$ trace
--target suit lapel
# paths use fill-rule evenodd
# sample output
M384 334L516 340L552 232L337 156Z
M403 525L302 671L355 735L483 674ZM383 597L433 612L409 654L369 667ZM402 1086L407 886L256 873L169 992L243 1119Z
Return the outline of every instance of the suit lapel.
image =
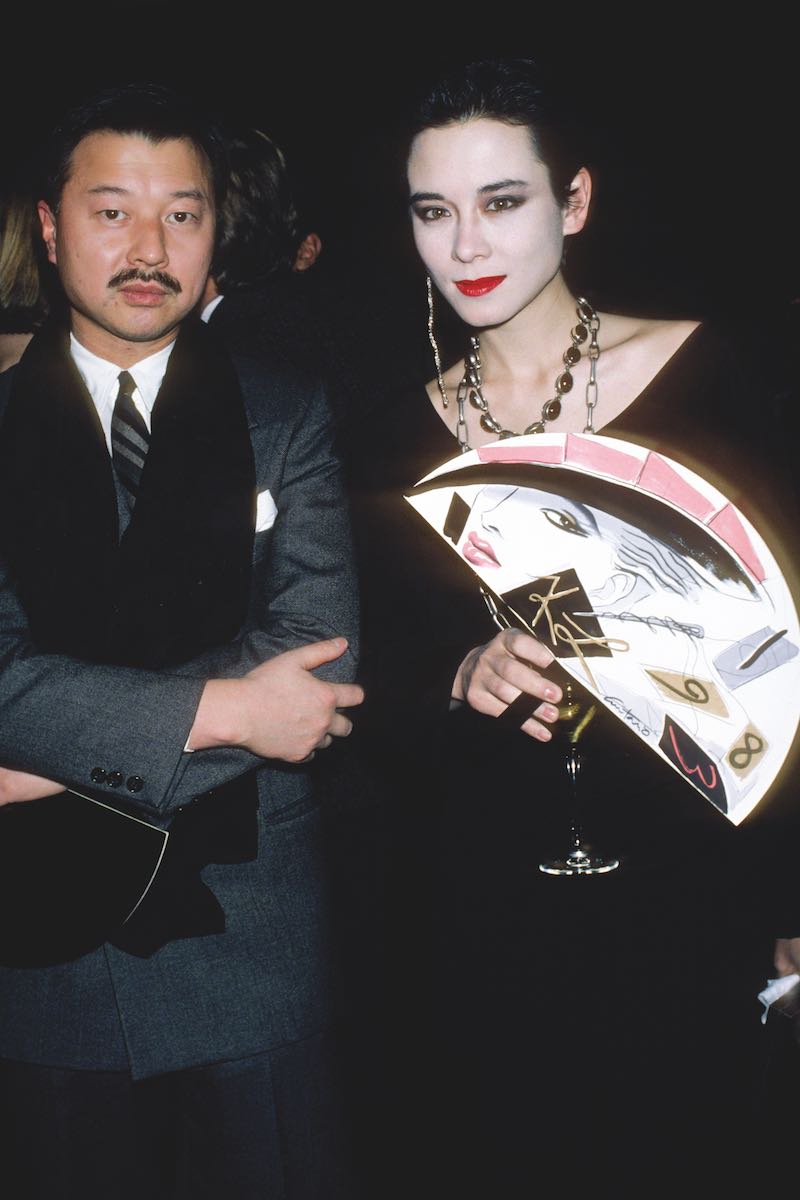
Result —
M118 522L113 472L97 413L69 354L67 331L51 324L33 339L17 370L6 413L0 445L0 537L36 640L42 648L83 656L108 637L108 614L112 605L118 537Z

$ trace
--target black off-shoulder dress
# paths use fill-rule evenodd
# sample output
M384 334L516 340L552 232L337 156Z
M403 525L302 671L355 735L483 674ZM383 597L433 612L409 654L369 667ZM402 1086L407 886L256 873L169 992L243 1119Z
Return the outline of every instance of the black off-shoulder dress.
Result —
M641 1171L742 1171L756 1104L762 1031L757 993L771 971L772 938L800 932L795 885L782 887L779 849L792 845L795 798L791 772L738 829L608 713L597 715L585 743L586 822L595 845L621 855L623 868L602 878L552 878L536 869L541 856L564 847L568 833L563 752L464 707L449 712L450 683L466 651L496 633L472 574L402 499L411 485L459 450L422 387L401 400L375 407L349 444L353 510L362 574L365 705L358 715L354 743L386 795L388 843L387 1022L399 1184L397 1194L501 1197L532 1196L538 1179L614 1181ZM659 449L713 482L751 518L790 576L797 561L797 503L792 460L796 422L791 392L768 378L755 383L749 357L713 328L701 324L623 414L598 432Z

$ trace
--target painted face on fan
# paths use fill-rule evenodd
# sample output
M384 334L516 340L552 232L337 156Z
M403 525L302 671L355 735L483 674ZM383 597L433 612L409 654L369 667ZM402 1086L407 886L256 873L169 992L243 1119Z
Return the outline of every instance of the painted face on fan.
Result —
M472 326L484 328L508 322L543 293L560 272L564 235L580 231L586 220L590 187L588 173L582 168L575 177L573 202L563 209L554 196L548 170L535 153L528 129L489 118L474 119L424 131L413 140L408 166L412 227L417 249L436 286L462 319Z
M595 515L587 506L536 489L487 486L477 495L461 544L461 553L466 560L489 578L496 574L499 580L496 590L503 591L522 577L533 578L574 567L580 559L580 574L588 593L597 599L614 573L614 543L602 534Z
M711 568L703 551L703 539L700 533L695 555L670 543L669 527L664 528L663 538L641 531L632 512L630 521L561 495L534 488L490 484L477 493L460 542L461 555L500 593L530 578L538 578L574 567L595 609L628 609L645 600L650 606L660 596L668 606L695 605L700 596L707 597L717 616L721 616L720 604L726 599L754 603L756 593L741 571L725 574Z

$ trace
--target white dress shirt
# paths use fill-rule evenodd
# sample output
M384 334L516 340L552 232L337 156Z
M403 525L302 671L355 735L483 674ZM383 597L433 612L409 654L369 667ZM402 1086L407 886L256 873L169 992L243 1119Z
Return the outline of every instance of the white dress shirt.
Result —
M222 300L224 298L222 294L217 294L202 310L200 316L202 321L207 323L216 308Z
M70 353L95 405L103 430L108 448L111 454L111 424L114 406L119 389L118 377L122 368L99 357L85 347L70 333ZM132 399L149 432L151 425L151 414L175 341L138 362L128 370L136 385Z

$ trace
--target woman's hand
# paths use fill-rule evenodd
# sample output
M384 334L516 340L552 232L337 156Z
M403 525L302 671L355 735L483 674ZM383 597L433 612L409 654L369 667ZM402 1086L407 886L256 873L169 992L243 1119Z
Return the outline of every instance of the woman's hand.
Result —
M557 705L563 696L560 687L540 673L554 662L553 654L535 638L518 630L505 629L485 645L474 648L464 659L458 670L452 692L453 699L465 702L481 713L497 718L523 691L542 704L531 704L532 715L520 726L524 733L546 743L553 735L546 725L559 719Z
M65 787L61 784L39 776L8 768L0 767L0 806L8 804L34 800L65 791Z

